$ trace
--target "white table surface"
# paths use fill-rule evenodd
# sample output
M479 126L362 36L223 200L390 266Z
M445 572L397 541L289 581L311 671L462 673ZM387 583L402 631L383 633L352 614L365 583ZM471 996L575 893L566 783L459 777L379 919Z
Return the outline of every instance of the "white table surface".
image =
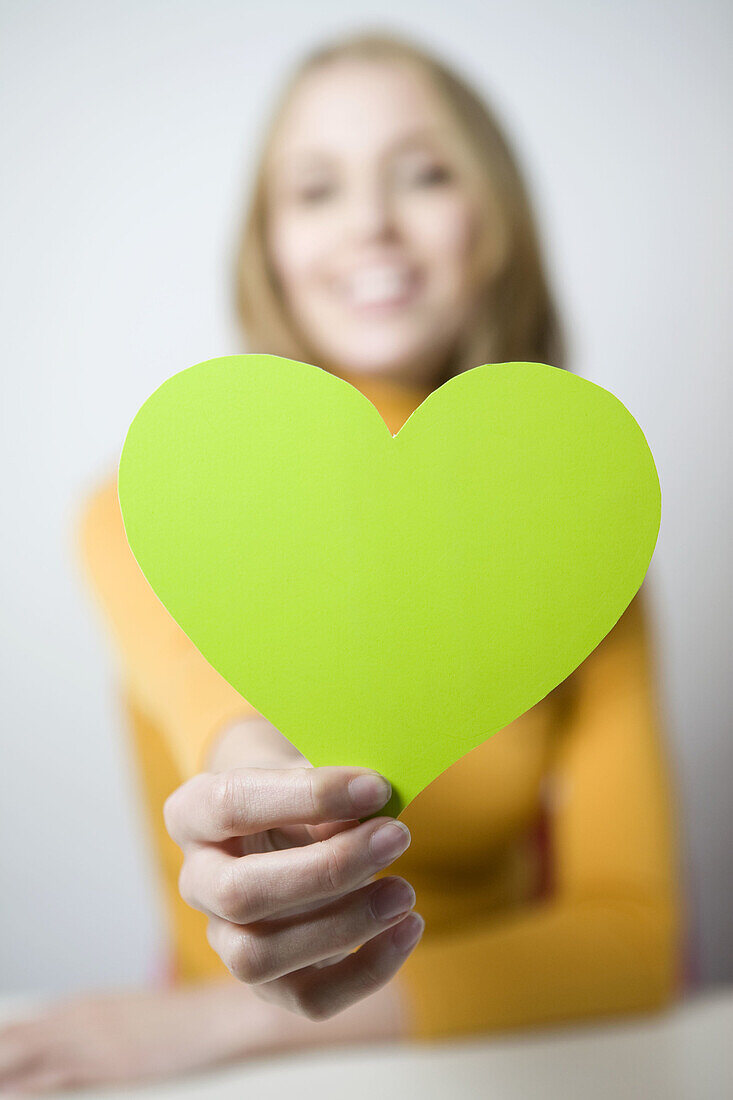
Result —
M586 1100L726 1100L733 1097L733 989L696 998L660 1015L610 1024L592 1024L568 1029L537 1031L527 1035L427 1045L375 1046L290 1056L258 1063L243 1064L156 1085L59 1093L63 1098L154 1100L390 1100ZM0 1021L26 1016L43 1004L43 997L0 997Z

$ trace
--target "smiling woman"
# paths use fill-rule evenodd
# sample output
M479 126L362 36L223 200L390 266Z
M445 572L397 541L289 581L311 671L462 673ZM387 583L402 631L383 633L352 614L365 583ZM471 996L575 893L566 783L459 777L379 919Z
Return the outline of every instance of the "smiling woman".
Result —
M297 70L284 90L265 141L238 257L238 308L251 348L316 363L340 375L348 368L358 374L436 386L456 372L482 363L521 360L564 365L564 352L555 307L548 288L529 199L506 138L480 98L443 64L411 45L391 37L361 36L316 52Z
M125 697L171 922L171 986L93 999L91 1008L62 1006L47 1019L0 1036L0 1084L91 1083L162 1076L252 1054L328 1043L458 1035L655 1008L672 999L680 981L680 932L674 816L657 710L653 664L640 596L574 674L525 714L453 765L416 798L398 824L385 815L358 822L387 804L390 786L365 769L315 768L206 662L152 593L127 545L113 477L87 502L80 530L84 559L118 648ZM447 378L479 364L517 360L565 366L558 322L545 276L529 199L507 141L481 99L457 76L419 49L389 37L367 35L331 45L307 59L287 84L265 141L241 240L237 269L237 304L251 350L314 363L349 381L374 403L393 435L428 395Z

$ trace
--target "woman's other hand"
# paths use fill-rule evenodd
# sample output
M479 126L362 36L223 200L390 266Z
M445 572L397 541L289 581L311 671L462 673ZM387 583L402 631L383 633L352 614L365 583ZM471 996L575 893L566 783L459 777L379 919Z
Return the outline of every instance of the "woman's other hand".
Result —
M330 1020L318 1024L274 1004L264 1003L251 988L229 978L167 988L131 989L76 994L47 1005L21 1019L0 1024L0 1096L42 1096L69 1089L97 1093L100 1087L134 1085L172 1078L262 1056L312 1048L373 1041L394 1041L404 1036L403 1006L394 982Z
M398 876L370 881L405 851L411 839L405 825L383 816L359 824L359 819L384 807L392 793L386 780L366 768L312 767L274 731L264 751L262 729L255 721L242 723L254 733L249 754L256 766L230 767L233 755L230 744L219 755L227 769L197 774L171 794L163 807L166 829L185 854L178 885L185 902L208 915L208 941L232 975L264 999L313 1020L323 1021L382 988L397 972L420 938L424 921L411 911L416 899L411 886ZM236 759L247 755L239 742ZM262 766L269 760L280 766Z

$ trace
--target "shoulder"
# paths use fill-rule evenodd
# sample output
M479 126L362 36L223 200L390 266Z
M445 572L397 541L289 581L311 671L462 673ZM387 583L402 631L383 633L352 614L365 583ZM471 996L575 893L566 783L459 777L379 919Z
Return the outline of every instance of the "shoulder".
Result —
M596 648L579 667L573 677L578 685L582 684L586 690L598 690L606 694L615 694L622 683L627 689L643 680L651 674L652 654L650 650L648 615L648 597L642 589L634 597L620 618Z
M647 634L648 624L648 597L642 586L621 616L604 641L616 642L618 644L628 644L637 642Z
M121 536L124 541L124 531L117 492L117 475L115 470L113 475L98 483L83 499L77 511L75 526L78 547L82 557L89 565L100 555L106 556L119 542Z

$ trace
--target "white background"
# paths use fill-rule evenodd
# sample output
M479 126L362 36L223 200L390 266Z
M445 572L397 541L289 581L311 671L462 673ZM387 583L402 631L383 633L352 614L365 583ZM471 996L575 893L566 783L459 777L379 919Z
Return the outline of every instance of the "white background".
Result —
M74 516L88 491L114 468L127 425L143 400L168 375L205 358L247 350L231 309L231 251L268 103L292 61L327 34L368 24L406 31L459 67L491 98L517 147L533 191L578 371L615 392L641 422L656 458L663 490L663 525L648 584L655 610L659 665L684 824L688 889L703 977L709 982L733 979L731 657L730 505L731 235L731 7L725 2L541 0L422 0L412 3L296 2L28 2L1 3L2 96L1 297L3 486L0 816L0 979L5 990L59 991L147 982L163 942L162 914L126 734L116 703L112 654L73 557Z

